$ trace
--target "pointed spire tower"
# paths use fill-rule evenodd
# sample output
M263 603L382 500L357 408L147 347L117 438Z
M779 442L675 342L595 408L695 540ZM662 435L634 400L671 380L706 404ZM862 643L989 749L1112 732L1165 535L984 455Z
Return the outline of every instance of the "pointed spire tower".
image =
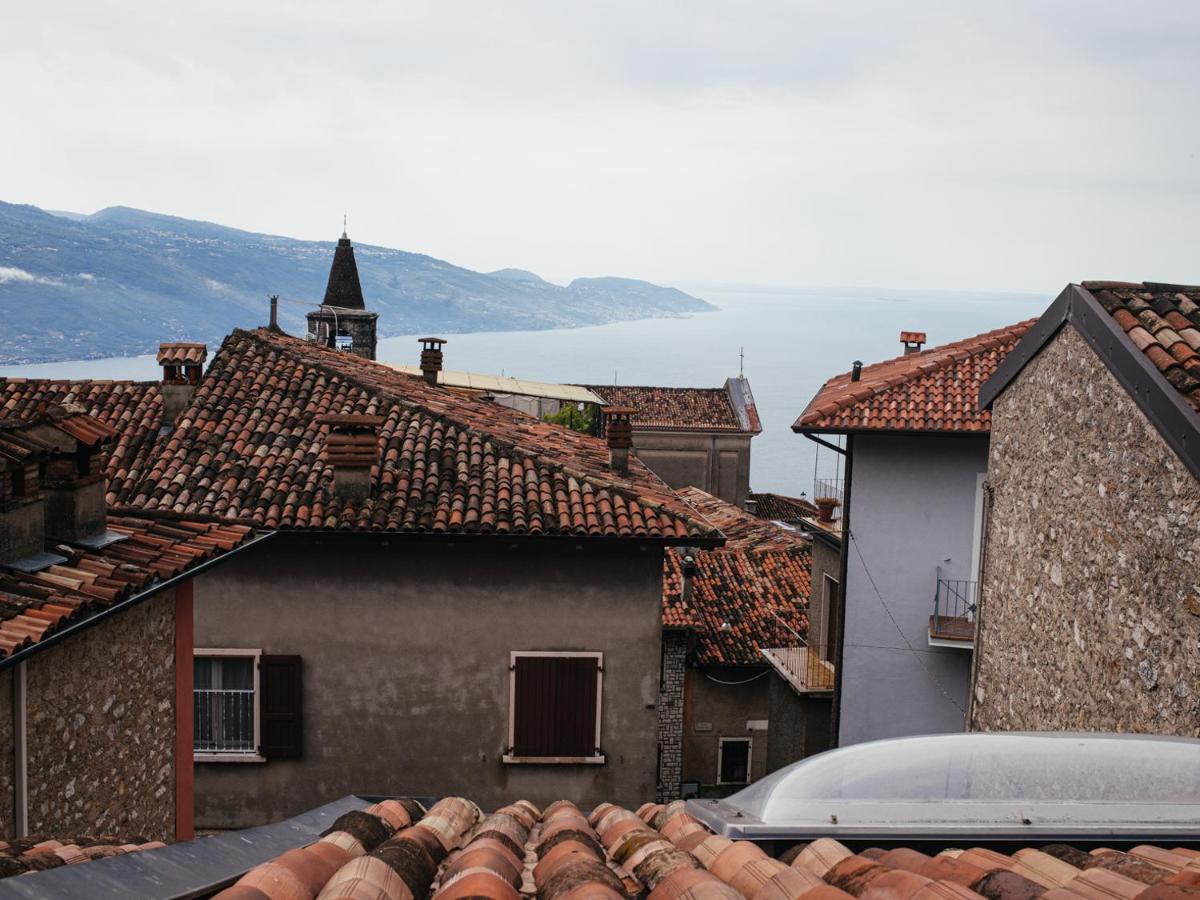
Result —
M376 325L378 314L366 309L352 245L345 228L345 221L343 233L336 246L324 298L320 307L308 314L308 338L334 348L340 349L374 360L376 355Z

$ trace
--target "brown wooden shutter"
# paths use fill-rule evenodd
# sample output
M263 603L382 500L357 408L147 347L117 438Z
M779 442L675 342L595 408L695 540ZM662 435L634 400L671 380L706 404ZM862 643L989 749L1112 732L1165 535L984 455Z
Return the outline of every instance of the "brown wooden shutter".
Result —
M260 658L260 753L269 759L300 758L302 750L302 670L301 657L297 655L265 655Z
M599 753L596 738L597 688L599 660L593 657L518 656L515 665L514 755L534 757L568 756L589 757Z

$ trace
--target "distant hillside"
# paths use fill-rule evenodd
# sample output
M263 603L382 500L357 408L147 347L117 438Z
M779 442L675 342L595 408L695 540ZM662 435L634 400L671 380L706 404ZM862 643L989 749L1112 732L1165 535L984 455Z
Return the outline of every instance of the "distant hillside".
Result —
M323 296L334 242L301 241L120 207L107 208L91 215L54 212L0 202L0 316L9 326L0 347L0 363L8 364L142 354L153 350L160 341L176 339L218 341L234 327L260 325L267 320L267 294L277 293L285 300L319 302ZM358 269L369 308L378 311L381 336L430 331L452 332L558 328L707 311L715 307L678 290L624 278L577 279L563 288L519 268L481 274L428 256L356 243ZM294 333L303 333L305 308L297 303L280 303L281 326Z

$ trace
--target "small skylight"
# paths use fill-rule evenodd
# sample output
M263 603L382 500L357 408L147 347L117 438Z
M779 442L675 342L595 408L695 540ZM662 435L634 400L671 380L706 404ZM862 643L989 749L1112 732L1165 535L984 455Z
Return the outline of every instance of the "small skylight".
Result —
M689 801L688 810L722 835L754 838L855 834L1037 835L1200 834L1200 740L1142 735L975 733L902 738L859 744L823 753L787 766L722 801Z

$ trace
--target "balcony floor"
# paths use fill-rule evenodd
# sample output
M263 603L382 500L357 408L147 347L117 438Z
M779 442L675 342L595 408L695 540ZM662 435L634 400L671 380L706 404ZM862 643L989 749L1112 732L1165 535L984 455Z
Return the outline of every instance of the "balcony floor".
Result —
M935 616L930 615L929 620L929 643L934 646L943 646L947 645L973 647L976 625L974 620L963 617Z
M832 663L819 657L814 651L804 647L789 647L787 648L765 648L761 650L764 657L772 666L798 693L817 693L833 691L835 670Z

